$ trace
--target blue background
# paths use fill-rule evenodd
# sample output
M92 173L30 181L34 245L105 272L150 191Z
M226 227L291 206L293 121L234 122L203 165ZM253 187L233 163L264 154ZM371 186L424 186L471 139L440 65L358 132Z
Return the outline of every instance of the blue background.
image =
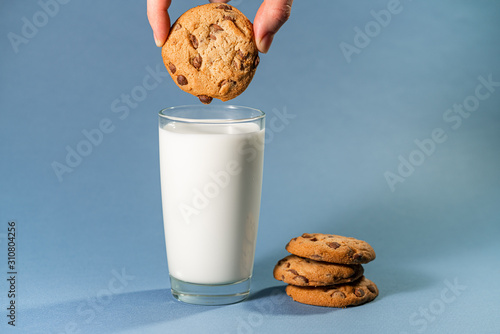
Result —
M402 0L397 12L381 27L371 14L387 8L391 1L295 1L290 21L278 34L269 54L261 56L261 64L250 87L231 103L259 108L267 113L268 128L261 213L252 291L249 301L222 307L192 306L175 301L170 294L162 223L158 158L157 111L168 106L198 103L193 96L180 91L166 73L147 20L145 1L70 1L44 16L42 6L36 1L1 1L0 10L0 333L293 333L500 333L499 237L500 227L500 87L478 88L485 100L473 100L481 77L500 83L500 1ZM273 265L287 254L283 247L291 238L306 232L319 232L352 236L369 242L377 252L377 260L365 266L365 275L377 284L381 293L376 300L359 308L333 309L297 304L284 295L284 284L272 278ZM17 221L17 328L7 326L7 221ZM83 132L98 128L103 119L112 129L60 180L54 170L54 162L65 164L67 152L86 140ZM447 138L428 155L419 152L415 140L426 140L439 127ZM396 174L402 158L418 164L391 188L386 179L387 171ZM261 1L239 0L232 3L253 20ZM466 119L446 111L463 102L480 101ZM170 13L174 19L200 1L173 1ZM26 21L38 23L21 45L13 46L8 36L22 36ZM342 42L358 48L347 58L341 49ZM355 28L369 29L369 40L358 37ZM134 93L130 107L120 100L123 94ZM149 84L158 86L146 91L143 80L149 75Z

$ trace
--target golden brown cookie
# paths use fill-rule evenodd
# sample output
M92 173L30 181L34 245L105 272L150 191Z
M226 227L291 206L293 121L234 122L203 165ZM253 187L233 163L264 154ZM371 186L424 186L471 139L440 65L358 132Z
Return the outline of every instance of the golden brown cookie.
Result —
M363 275L364 270L361 265L345 265L311 260L306 258L302 258L294 255L290 255L277 262L273 273L275 279L280 280L286 283L301 286L324 286L355 281Z
M287 251L298 256L304 257L319 261L323 261L342 264L362 264L367 263L375 259L375 253L373 249L367 242L348 237L328 234L315 233L311 234L305 233L301 237L293 238L286 246Z
M254 39L252 23L238 10L234 6L218 3L212 3L193 8L182 14L172 27L170 33L162 50L163 61L174 81L182 90L199 97L200 101L208 105L214 98L226 101L234 98L243 92L251 82L260 60Z
M289 285L286 288L286 293L295 301L306 304L319 306L336 307L343 307L360 305L371 301L377 297L379 293L377 286L371 281L362 276L359 280L349 283L324 287L304 287Z

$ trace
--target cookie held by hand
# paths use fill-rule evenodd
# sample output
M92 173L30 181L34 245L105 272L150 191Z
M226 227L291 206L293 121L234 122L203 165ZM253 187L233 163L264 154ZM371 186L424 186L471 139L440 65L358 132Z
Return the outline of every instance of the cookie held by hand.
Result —
M165 65L177 86L183 90L198 97L202 103L208 104L215 98L225 101L235 98L247 88L253 77L260 60L256 44L254 40L252 23L241 12L231 5L218 3L212 3L193 8L182 14L172 27L169 35L162 49L162 57Z

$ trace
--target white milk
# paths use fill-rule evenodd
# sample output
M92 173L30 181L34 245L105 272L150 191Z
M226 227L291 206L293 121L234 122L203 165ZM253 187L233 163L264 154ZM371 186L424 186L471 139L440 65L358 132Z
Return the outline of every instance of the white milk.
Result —
M250 277L252 273L260 207L263 161L264 130L259 130L259 126L253 123L231 124L191 124L175 122L159 129L161 182L165 235L169 272L171 276L186 282L202 284L220 284L236 282Z

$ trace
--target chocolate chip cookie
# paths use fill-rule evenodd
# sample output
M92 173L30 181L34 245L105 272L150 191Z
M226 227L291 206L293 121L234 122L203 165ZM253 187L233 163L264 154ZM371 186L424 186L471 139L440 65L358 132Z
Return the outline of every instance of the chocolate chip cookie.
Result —
M306 287L290 285L286 286L286 293L295 301L306 304L319 306L336 307L343 307L360 305L371 301L377 297L379 293L377 286L371 281L363 276L360 279L354 282L345 284L322 287Z
M163 61L174 81L181 89L198 97L202 103L207 104L214 98L226 101L234 98L243 92L251 82L260 61L253 34L253 25L241 12L231 5L218 3L212 3L193 8L184 13L173 25L162 51Z
M287 251L295 255L319 261L323 261L341 264L362 264L367 263L375 259L375 253L372 247L364 241L358 240L354 238L328 234L315 233L311 234L305 233L301 237L293 238L286 246Z
M321 262L299 257L294 255L290 255L277 262L273 273L275 279L280 280L286 283L301 286L323 286L351 282L356 280L363 275L364 270L361 265L350 265L336 264L325 262Z

